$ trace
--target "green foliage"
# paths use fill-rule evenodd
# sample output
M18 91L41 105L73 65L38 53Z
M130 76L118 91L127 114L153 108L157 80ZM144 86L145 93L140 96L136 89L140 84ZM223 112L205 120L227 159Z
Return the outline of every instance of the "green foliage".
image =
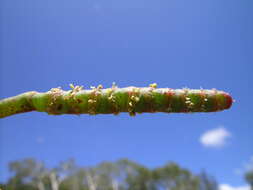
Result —
M211 190L218 189L218 185L214 178L213 179L210 175L209 177L205 172L203 172L199 175L200 183L200 190Z
M253 190L253 170L248 171L245 175L245 177L246 181L250 184L251 187L251 190Z
M185 169L180 168L177 164L173 163L170 163L164 166L165 167L158 168L153 171L154 179L156 183L156 185L162 189L181 190L185 189L187 187L188 190L193 190L198 189L199 181L198 177L191 174L191 172Z
M205 172L199 175L195 175L188 170L181 167L175 163L169 163L161 167L153 169L150 169L137 163L124 159L114 162L104 162L93 167L80 167L75 164L74 160L69 160L62 162L55 168L46 168L43 163L30 159L24 159L26 160L16 161L9 164L10 170L13 174L6 184L1 184L0 187L4 190L82 190L217 190L217 186L215 180L211 179Z

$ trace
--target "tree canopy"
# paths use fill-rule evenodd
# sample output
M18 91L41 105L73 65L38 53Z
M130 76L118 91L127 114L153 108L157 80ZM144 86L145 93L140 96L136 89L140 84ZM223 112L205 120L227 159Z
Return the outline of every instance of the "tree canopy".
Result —
M94 190L217 190L218 188L214 179L209 176L204 172L198 175L194 174L188 170L180 167L178 164L170 162L161 167L151 169L132 161L126 159L122 159L114 162L104 162L92 167L81 167L76 164L74 160L69 160L62 162L56 167L52 168L48 168L41 162L31 159L26 159L9 163L9 167L12 177L4 184L0 185L1 189L16 190Z

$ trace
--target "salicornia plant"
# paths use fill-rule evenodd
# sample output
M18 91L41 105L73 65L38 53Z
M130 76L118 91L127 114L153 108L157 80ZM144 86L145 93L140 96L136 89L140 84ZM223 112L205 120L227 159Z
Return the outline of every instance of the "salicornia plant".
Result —
M28 92L12 97L0 100L0 118L2 118L16 114L33 111L46 112L53 115L68 114L89 114L93 115L98 114L117 114L121 112L128 112L132 117L137 113L152 113L156 112L175 113L209 112L215 112L230 108L232 104L233 100L231 96L228 93L214 89L210 90L200 89L190 89L186 88L180 89L160 88L159 89L155 83L147 87L134 87L118 88L114 83L111 88L103 89L102 85L86 90L81 86L70 85L71 90L65 91L60 88L52 88L49 92L41 93L34 91Z

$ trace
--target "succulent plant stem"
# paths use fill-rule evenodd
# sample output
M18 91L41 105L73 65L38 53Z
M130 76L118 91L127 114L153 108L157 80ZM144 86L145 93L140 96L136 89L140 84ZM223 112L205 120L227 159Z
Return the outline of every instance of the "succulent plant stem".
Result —
M0 100L0 118L2 118L16 114L33 111L46 112L51 115L70 114L88 114L92 115L99 114L117 114L121 112L128 112L132 117L137 113L152 113L156 112L175 113L211 112L220 111L231 107L233 100L231 96L228 93L214 89L210 90L198 89L190 89L186 88L182 89L158 88L155 83L147 87L133 87L119 88L114 84L111 88L103 89L102 85L86 90L84 90L82 86L69 85L72 89L68 91L65 91L60 88L52 88L50 91L43 93L33 91L24 93L16 96Z

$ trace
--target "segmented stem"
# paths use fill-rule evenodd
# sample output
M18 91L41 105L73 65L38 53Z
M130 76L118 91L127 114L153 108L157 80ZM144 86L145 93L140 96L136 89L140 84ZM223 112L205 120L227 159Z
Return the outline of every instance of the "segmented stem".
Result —
M65 91L60 88L54 88L47 92L41 93L33 91L24 93L13 97L0 100L0 118L2 118L16 114L32 111L46 112L53 115L68 114L88 114L92 115L99 114L117 114L121 112L128 112L132 117L137 113L152 113L156 112L175 113L209 112L215 112L230 108L233 101L232 97L227 92L219 91L214 89L210 90L198 89L180 89L158 88L156 84L151 84L150 87L133 87L119 88L114 85L110 88L102 89L102 84L89 90L85 90L80 86L76 86L71 85L72 90Z

